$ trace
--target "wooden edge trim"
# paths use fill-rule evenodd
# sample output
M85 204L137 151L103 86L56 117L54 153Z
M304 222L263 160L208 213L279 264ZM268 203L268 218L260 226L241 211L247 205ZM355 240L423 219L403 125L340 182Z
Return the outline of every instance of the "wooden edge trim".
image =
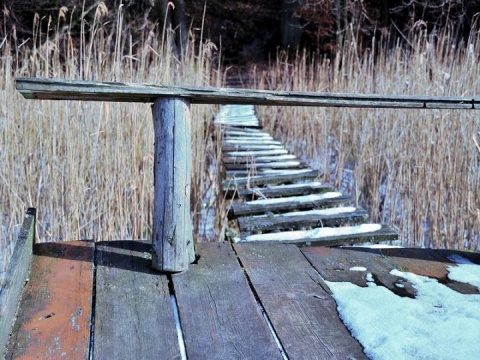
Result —
M4 284L0 292L0 354L4 354L16 313L20 299L29 271L32 255L32 250L35 239L35 230L36 208L29 208L27 211L15 245L14 251L11 257L7 271Z

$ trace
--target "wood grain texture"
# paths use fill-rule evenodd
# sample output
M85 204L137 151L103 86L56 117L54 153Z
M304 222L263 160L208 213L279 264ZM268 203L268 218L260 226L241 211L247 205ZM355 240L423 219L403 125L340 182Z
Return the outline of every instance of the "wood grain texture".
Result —
M35 240L35 222L36 210L33 208L29 208L26 214L16 242L15 247L8 266L5 276L5 280L0 292L0 357L3 353L9 338L10 332L13 324L24 286L28 276L32 255L32 247Z
M177 98L167 98L157 100L152 107L155 137L154 176L154 199L152 244L153 250L153 267L161 271L176 272L186 270L190 261L194 261L193 240L193 228L190 210L191 164L190 113L188 101Z
M340 195L335 197L314 199L306 201L297 200L287 197L278 199L280 202L272 203L255 203L251 202L235 203L231 206L232 217L237 217L255 214L260 214L270 212L285 212L291 210L311 209L315 208L330 207L334 205L342 204L352 200L351 196Z
M283 184L301 181L314 180L321 177L322 173L318 171L313 170L311 171L304 171L296 173L292 172L284 174L272 174L252 176L236 177L231 179L225 180L222 183L223 188L227 189L231 187L247 187L258 186L266 184Z
M89 354L92 296L93 290L94 246L93 242L74 241L70 242L36 244L31 269L29 281L25 288L11 339L8 348L7 359L30 359L34 358L43 359L88 359Z
M368 217L368 213L363 208L358 208L354 211L330 215L321 215L315 214L313 215L306 212L299 211L295 213L290 213L286 216L282 214L259 216L241 217L237 219L239 226L241 232L270 231L288 229L298 229L305 228L326 226L330 227L334 226L338 226L346 224L358 224L366 221Z
M168 288L168 280L166 275L160 274L151 269L150 258L150 244L144 242L124 241L101 242L97 247L97 269L94 359L180 359L180 353Z
M339 318L336 309L336 303L326 290L326 286L319 275L311 266L295 245L236 244L234 246L288 356L291 359L366 359L361 346L350 334Z
M230 244L226 243L207 243L198 245L197 250L200 256L198 263L190 266L189 270L183 273L172 275L185 339L187 356L191 359L221 360L226 359L281 359L280 353L274 342L264 321Z
M248 200L252 200L260 198L273 198L303 195L333 191L333 186L330 184L309 183L299 184L282 185L234 189L230 189L226 192L228 196L236 196Z
M161 97L176 97L183 98L192 103L213 104L238 104L308 106L341 107L388 108L435 108L439 107L456 109L465 106L469 109L474 109L480 102L480 97L447 97L364 94L339 94L304 92L256 90L203 87L173 86L142 84L116 83L55 79L35 78L16 78L16 87L26 99L78 100L95 101L144 102L152 102Z

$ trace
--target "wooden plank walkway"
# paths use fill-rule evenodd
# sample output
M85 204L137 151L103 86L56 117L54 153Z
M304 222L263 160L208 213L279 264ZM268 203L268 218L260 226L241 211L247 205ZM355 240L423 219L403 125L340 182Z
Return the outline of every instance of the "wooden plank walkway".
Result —
M222 184L226 195L237 199L229 210L229 218L237 220L239 232L232 239L236 242L281 242L311 244L333 246L367 242L391 241L398 239L398 233L388 225L367 224L368 214L360 207L346 206L353 202L353 198L334 191L331 185L320 182L321 174L311 169L270 135L261 131L260 120L254 121L256 114L253 105L224 105L215 119L215 124L220 127L223 134L222 158L225 171L225 179ZM246 117L248 121L242 122Z
M362 347L350 334L338 316L334 299L324 281L349 281L366 287L366 271L351 271L352 267L365 267L379 285L387 287L400 296L415 297L415 289L407 280L391 275L390 271L396 268L435 278L460 293L479 293L477 288L447 279L447 266L453 265L450 259L454 253L480 265L480 253L416 249L327 248L323 247L300 248L287 244L242 243L232 244L226 242L197 244L198 261L185 272L172 275L151 271L151 244L139 241L85 242L75 241L35 245L28 284L23 291L18 313L5 354L6 359L51 358L88 359L349 359L366 359ZM395 286L401 281L402 287Z

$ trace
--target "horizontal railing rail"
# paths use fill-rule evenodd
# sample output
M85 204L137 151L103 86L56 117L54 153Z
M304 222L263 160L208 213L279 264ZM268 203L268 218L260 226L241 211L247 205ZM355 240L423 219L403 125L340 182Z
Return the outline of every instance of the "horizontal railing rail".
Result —
M153 102L160 97L176 97L185 99L194 104L240 104L294 106L332 107L387 108L440 109L480 109L480 97L457 97L367 94L326 93L306 92L260 90L206 87L159 85L84 81L40 78L16 78L16 88L26 99L61 100L105 101L124 102Z

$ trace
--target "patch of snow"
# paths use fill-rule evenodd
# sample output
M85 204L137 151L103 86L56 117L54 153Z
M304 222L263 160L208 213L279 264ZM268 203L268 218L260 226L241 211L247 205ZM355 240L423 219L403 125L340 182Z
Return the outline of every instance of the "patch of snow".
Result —
M478 359L480 352L480 295L467 295L461 294L439 283L434 279L392 269L391 274L401 277L411 282L418 292L415 299L398 296L383 286L378 286L372 281L368 281L368 287L364 288L348 282L327 282L333 294L341 318L354 336L363 346L368 357L375 360L384 359ZM461 264L457 267L468 266L472 264Z
M447 268L448 272L448 278L455 281L470 284L480 289L480 266L475 264L464 258L460 256L454 255L448 258L457 264L457 266L450 266Z
M355 266L353 267L352 267L348 270L353 271L367 271L367 268L360 266Z
M245 237L244 241L296 241L312 239L319 239L327 237L350 235L373 232L377 231L381 229L381 225L375 224L364 224L355 226L336 227L334 228L330 227L316 228L311 230L297 231L290 231L277 233L259 234L252 235ZM239 242L240 238L235 238L234 241Z
M235 156L242 157L264 155L277 155L288 154L288 151L285 149L274 149L276 150L272 150L244 151L226 151L223 153L229 156Z
M246 202L246 204L274 204L288 202L293 202L306 203L321 200L339 197L343 194L339 192L328 192L321 194L313 194L301 196L296 196L280 198L264 199L255 200Z
M300 188L306 186L313 188L315 188L324 186L324 184L319 182L312 182L308 183L300 183L284 185L268 185L267 187L270 189L285 189Z
M303 211L297 211L280 214L276 216L282 217L286 217L307 216L316 216L314 215L323 216L334 215L346 213L353 212L357 209L354 207L336 207L338 208L318 209ZM251 217L255 218L270 217L273 215L256 215Z

